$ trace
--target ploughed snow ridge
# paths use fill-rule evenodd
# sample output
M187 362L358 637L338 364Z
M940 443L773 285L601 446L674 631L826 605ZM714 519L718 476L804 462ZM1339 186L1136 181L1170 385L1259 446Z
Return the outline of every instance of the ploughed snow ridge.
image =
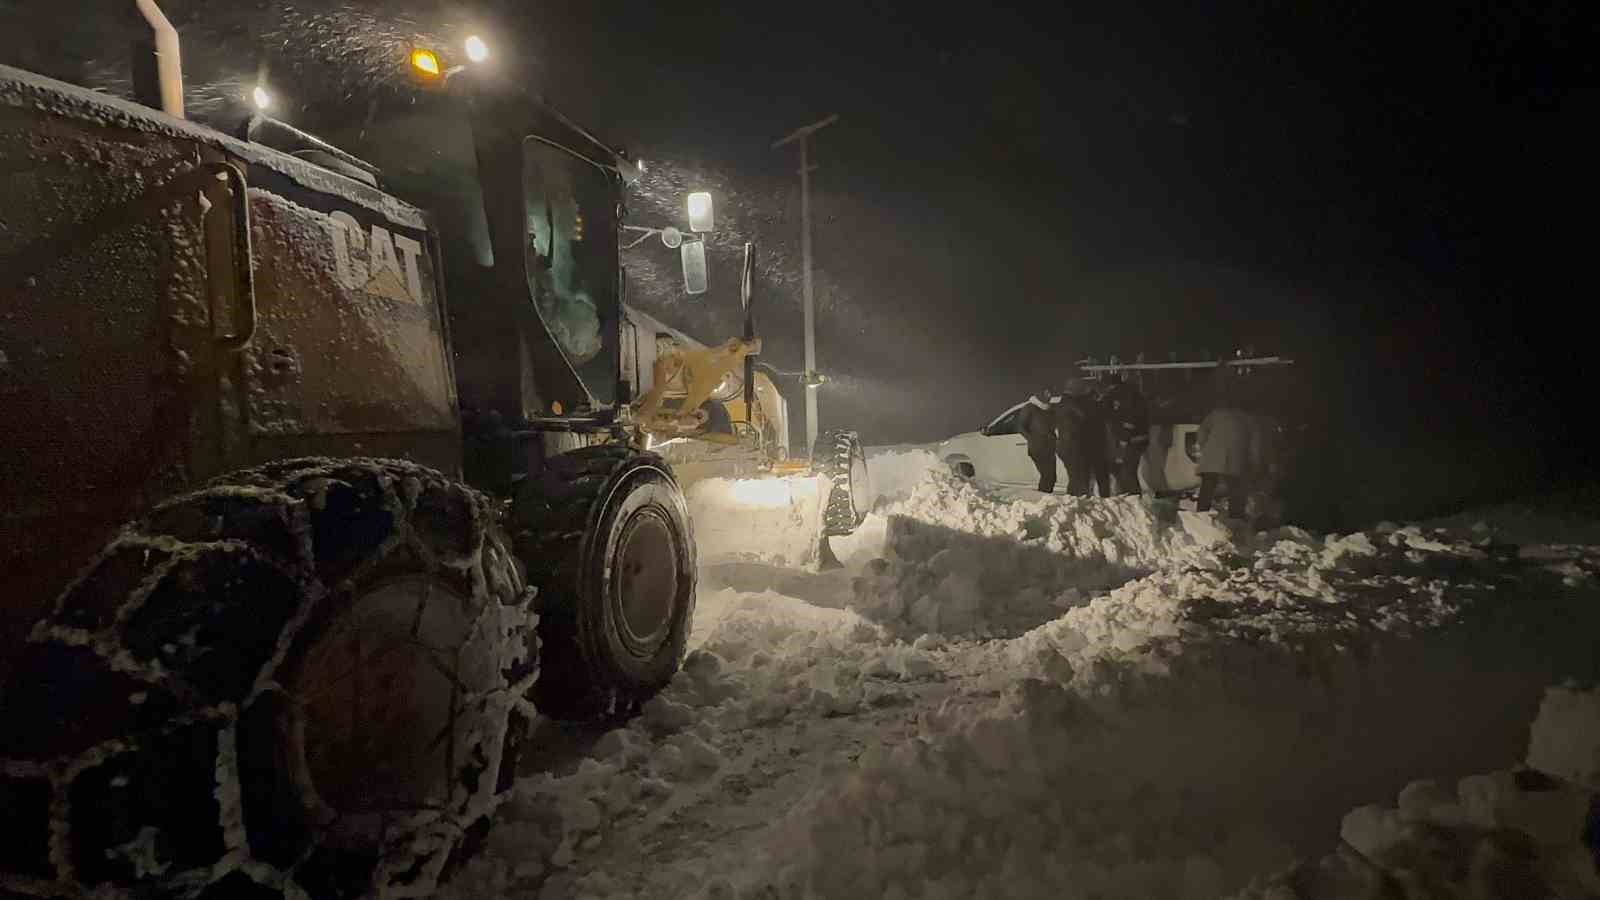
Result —
M441 897L1148 898L1403 896L1408 877L1438 889L1418 896L1512 897L1494 885L1545 883L1551 896L1595 896L1593 851L1600 834L1600 699L1577 685L1546 691L1562 661L1507 627L1474 625L1476 611L1491 607L1568 623L1576 659L1594 625L1542 591L1593 589L1595 553L1567 546L1504 548L1491 527L1392 526L1328 537L1289 528L1250 535L1205 516L1141 499L1084 499L987 488L950 477L926 451L910 449L880 468L876 509L853 537L833 541L847 572L807 575L811 602L772 592L702 591L685 669L635 720L606 734L573 765L524 776L499 812L487 849ZM1338 844L1334 856L1267 878ZM1398 808L1360 806L1399 793ZM1501 768L1525 757L1528 771Z

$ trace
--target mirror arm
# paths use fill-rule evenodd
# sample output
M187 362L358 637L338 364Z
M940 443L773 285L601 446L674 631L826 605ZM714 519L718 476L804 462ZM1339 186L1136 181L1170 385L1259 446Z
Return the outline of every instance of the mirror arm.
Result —
M624 225L624 230L643 232L640 237L629 243L624 245L622 249L630 249L637 246L652 236L660 233L658 229L644 227L640 226Z

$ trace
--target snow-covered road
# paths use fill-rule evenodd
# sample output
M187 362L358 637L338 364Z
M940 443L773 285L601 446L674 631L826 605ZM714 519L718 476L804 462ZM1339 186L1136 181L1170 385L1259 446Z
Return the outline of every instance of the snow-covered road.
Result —
M1594 682L1599 548L1520 528L1521 549L1498 541L1494 518L1453 521L1448 530L1410 526L1326 538L1291 529L1257 535L1235 534L1210 517L1133 499L1091 500L989 490L944 476L929 454L905 451L874 460L886 504L837 549L848 570L818 573L748 563L711 565L703 575L690 656L680 677L627 727L600 734L541 721L515 795L502 806L486 851L440 893L447 897L1220 897L1336 846L1348 810L1393 800L1411 781L1502 770L1525 757L1529 726L1549 685L1569 676ZM1539 808L1554 850L1534 852L1558 897L1600 892L1592 860L1583 881L1582 832L1599 760L1581 732L1558 749L1564 798ZM1386 855L1412 846L1400 820L1369 808L1345 823L1345 849L1296 882L1302 896L1359 896L1342 864L1382 890ZM1509 788L1472 807L1487 828L1523 795ZM1472 805L1440 787L1421 808L1412 790L1412 818ZM1564 731L1591 709L1581 690L1565 706ZM1561 814L1582 813L1566 832Z

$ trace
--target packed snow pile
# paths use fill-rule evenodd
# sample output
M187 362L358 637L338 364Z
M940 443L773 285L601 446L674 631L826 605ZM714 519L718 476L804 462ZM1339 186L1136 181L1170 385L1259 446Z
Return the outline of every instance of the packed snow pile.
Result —
M1590 898L1600 896L1600 690L1549 689L1535 722L1526 767L1463 777L1453 789L1435 780L1413 781L1400 792L1395 807L1363 806L1345 815L1340 828L1341 844L1334 853L1245 891L1241 897L1265 900L1353 900L1398 897L1549 898Z
M1600 791L1600 689L1581 690L1571 686L1552 687L1547 691L1531 735L1527 764L1531 767L1596 791Z
M610 883L604 873L581 875L570 868L578 854L604 852L628 828L660 822L744 779L764 755L745 746L750 736L801 723L904 705L908 686L938 677L927 650L887 640L882 630L849 611L822 608L773 593L746 594L725 590L700 597L690 652L678 677L627 726L605 733L571 773L540 773L520 779L498 813L485 852L440 892L439 898L634 896ZM704 873L693 873L674 885L641 896L691 896Z
M890 550L900 554L919 541L936 544L950 534L953 541L967 536L1034 547L1057 555L1144 570L1214 557L1215 548L1228 542L1233 534L1214 515L1182 512L1172 503L1135 497L1103 499L1007 491L938 472L924 476L909 497L886 511L908 524L901 534L891 537ZM911 549L913 553L927 554L923 549Z
M1102 660L1123 661L1157 675L1167 671L1170 656L1221 639L1290 647L1309 666L1355 650L1365 651L1381 639L1403 638L1450 623L1467 603L1493 595L1501 563L1476 544L1413 525L1397 530L1320 538L1293 527L1260 534L1252 540L1217 548L1210 560L1198 557L1121 586L1089 605L1068 610L1059 618L1005 645L1002 651L1016 662L1035 660L1031 675L1072 672L1081 680Z
M1107 558L1140 560L1140 547L1168 547L1175 562L1070 609L1052 622L1011 640L951 644L939 650L938 667L970 679L972 690L1001 692L1000 700L922 716L916 740L867 752L841 785L821 787L787 819L788 839L809 848L799 861L779 862L750 888L802 884L817 897L886 896L1215 897L1291 860L1314 835L1307 823L1338 815L1346 797L1407 778L1461 733L1477 733L1483 749L1515 741L1503 714L1535 702L1522 679L1462 669L1460 645L1419 643L1416 638L1453 621L1471 601L1494 595L1497 559L1466 537L1412 527L1321 539L1293 528L1229 541L1198 517L1164 522L1136 501L1018 500L1010 512L961 484L924 483L904 508L930 509L938 496L968 499L965 541L980 527L999 535L1037 515L1048 523L1035 539ZM949 602L938 586L985 565L984 553L958 555L946 547L925 565L931 595ZM1373 733L1386 735L1383 754L1351 755ZM1436 702L1451 695L1473 696L1484 706L1459 710ZM1070 512L1098 526L1089 540Z
M805 476L738 479L708 478L694 483L685 491L701 566L733 562L756 562L768 565L801 569L816 565L821 537L823 484L820 478Z
M685 670L634 722L604 735L581 759L522 778L488 838L489 848L442 896L455 898L1012 897L1209 898L1225 896L1330 846L1345 815L1350 872L1398 871L1412 854L1454 852L1455 871L1537 871L1552 887L1570 885L1577 857L1537 843L1597 788L1594 732L1573 723L1597 719L1595 692L1545 689L1559 666L1592 664L1592 595L1567 579L1591 554L1508 547L1486 528L1395 526L1325 537L1290 528L1248 535L1209 517L1134 498L1098 500L984 489L933 469L924 469L907 495L881 504L856 535L833 544L852 572L790 572L783 593L702 589ZM1534 773L1501 773L1447 788L1407 787L1398 811L1350 808L1394 793L1420 776L1489 772L1524 753ZM1343 896L1337 862L1255 886L1252 896L1292 897L1295 884L1335 886L1306 897ZM786 538L745 527L713 539L774 549ZM1535 850L1507 835L1526 822ZM1531 744L1525 726L1544 702ZM1558 654L1553 630L1571 635Z
M1188 748L1190 734L1167 729L1176 720L1169 709L1131 717L1051 684L1019 681L984 716L929 715L919 740L869 748L843 783L817 792L788 818L789 839L807 849L794 860L777 860L767 885L802 885L814 897L1216 897L1230 878L1236 880L1266 861L1293 858L1289 849L1268 832L1239 820L1230 821L1183 792L1184 777L1198 774L1194 762L1170 772L1157 762ZM1195 780L1198 791L1214 790L1217 785ZM1214 763L1221 747L1212 746L1206 760ZM1242 724L1232 720L1216 724L1217 729Z
M1103 500L1046 495L1021 498L927 469L909 496L874 513L852 538L835 541L835 551L846 564L864 570L854 585L853 609L909 639L925 633L949 636L1011 636L1055 618L1063 612L1159 566L1198 561L1214 562L1230 535L1213 518L1134 498Z
M866 448L866 459L869 476L868 509L875 509L882 505L908 497L930 471L945 471L937 456L930 448L913 446Z

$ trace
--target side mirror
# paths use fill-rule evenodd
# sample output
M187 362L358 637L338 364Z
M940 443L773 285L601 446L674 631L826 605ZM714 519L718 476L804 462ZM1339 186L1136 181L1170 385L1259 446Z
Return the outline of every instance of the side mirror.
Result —
M708 272L704 241L689 241L681 244L680 251L685 288L687 294L694 295L705 293L708 287Z
M714 230L714 212L712 195L708 192L695 192L688 195L687 202L687 209L690 226L690 230L696 233L708 233Z

